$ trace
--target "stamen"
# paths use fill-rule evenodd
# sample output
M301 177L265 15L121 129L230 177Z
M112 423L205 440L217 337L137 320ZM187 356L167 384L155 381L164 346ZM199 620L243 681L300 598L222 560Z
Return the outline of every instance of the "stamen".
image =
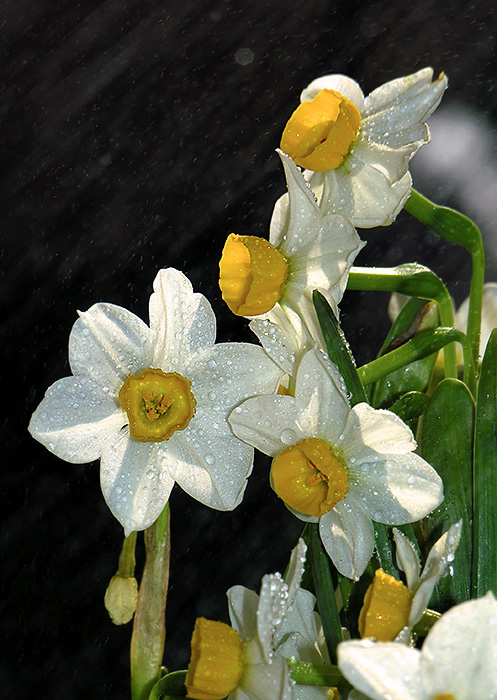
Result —
M177 430L182 430L186 428L195 412L196 401L191 391L191 383L179 374L174 372L166 373L159 369L149 368L136 375L131 375L127 377L119 393L119 402L128 415L130 435L136 440L144 442L159 442L167 439Z
M332 509L338 502L344 498L348 490L348 478L346 469L327 443L317 438L309 438L289 447L274 458L271 469L273 487L277 494L281 498L291 507L301 513L318 517Z
M343 162L350 150L358 133L361 121L360 113L355 104L336 90L323 89L311 100L303 102L293 113L282 134L281 149L291 157L297 165L318 172L323 172L338 168Z

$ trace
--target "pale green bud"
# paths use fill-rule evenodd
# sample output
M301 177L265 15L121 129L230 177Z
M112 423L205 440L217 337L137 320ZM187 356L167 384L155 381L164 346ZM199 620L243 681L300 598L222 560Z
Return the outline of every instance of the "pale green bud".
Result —
M123 577L117 574L112 577L107 588L104 599L104 603L113 623L117 625L125 624L131 620L136 609L138 594L138 586L135 577Z

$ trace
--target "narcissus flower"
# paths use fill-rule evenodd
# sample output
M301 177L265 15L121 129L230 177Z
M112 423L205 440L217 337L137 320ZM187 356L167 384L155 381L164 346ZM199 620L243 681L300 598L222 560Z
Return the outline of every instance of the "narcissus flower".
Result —
M262 317L278 304L284 308L290 308L312 327L316 325L312 303L312 293L316 288L325 296L335 311L345 289L349 270L355 258L364 245L348 220L341 215L323 214L318 207L314 196L300 171L287 155L280 153L287 181L288 191L276 204L271 223L269 241L258 237L231 234L226 242L220 263L220 275L219 282L223 298L235 314L247 317Z
M220 700L226 696L238 700L259 700L266 697L276 700L323 700L329 696L327 689L295 686L291 680L286 658L293 656L303 661L318 663L329 662L319 617L314 611L315 596L300 588L306 546L301 539L292 553L286 582L277 574L263 576L260 595L242 586L235 586L228 591L229 613L232 627L218 622L198 618L192 638L192 655L186 679L187 697L203 700Z
M297 369L295 396L262 396L247 400L234 410L229 418L235 434L264 453L273 457L271 480L274 489L296 516L305 521L319 522L320 536L327 551L340 573L352 579L358 579L366 567L374 548L373 520L384 524L402 524L419 520L439 505L443 498L441 480L433 468L414 452L416 444L411 431L397 416L388 411L374 409L364 402L350 408L341 376L323 353L314 348L305 354Z
M457 605L444 614L435 624L424 641L421 651L396 643L388 642L384 643L367 640L342 642L338 647L338 664L341 672L356 690L360 691L372 700L490 700L496 697L497 681L497 601L491 592L484 597Z
M343 75L327 75L313 81L301 94L301 104L292 115L283 132L280 148L290 155L297 164L306 169L311 186L318 196L322 212L343 214L357 227L366 228L390 224L399 213L410 193L412 183L408 168L410 159L422 145L429 141L429 132L424 120L438 107L448 81L443 73L434 82L432 68L426 68L414 74L388 82L375 90L365 98L359 85L353 80Z
M400 641L408 643L410 639L410 633L415 624L420 620L428 605L432 593L440 578L446 574L459 542L462 520L449 528L434 545L430 551L423 571L420 574L420 562L413 544L397 528L393 529L396 548L397 566L406 574L407 586L379 568L375 573L374 580L367 590L359 617L359 632L361 637L373 637L379 641Z
M240 503L252 467L253 450L233 435L226 418L234 407L249 396L276 391L281 372L259 346L240 343L215 344L216 322L210 305L203 295L193 292L190 282L180 271L170 268L158 272L150 302L150 327L126 309L107 303L95 304L75 322L69 340L69 359L73 375L53 384L32 417L29 428L32 435L56 455L69 462L82 463L101 458L101 486L108 505L127 533L147 528L156 520L166 503L175 481L191 496L208 506L221 510L231 510Z

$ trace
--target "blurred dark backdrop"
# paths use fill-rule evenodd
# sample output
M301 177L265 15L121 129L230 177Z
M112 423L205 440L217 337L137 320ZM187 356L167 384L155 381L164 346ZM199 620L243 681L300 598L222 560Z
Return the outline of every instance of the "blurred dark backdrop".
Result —
M286 187L275 150L284 124L309 80L328 72L343 72L359 80L366 93L381 83L430 65L449 74L449 90L433 121L434 142L415 158L412 170L417 187L437 201L466 209L483 228L489 254L488 278L495 278L496 107L495 14L492 1L468 2L323 0L260 2L169 0L3 0L0 4L2 20L0 128L2 217L1 274L3 396L2 407L3 498L1 627L8 645L0 663L0 687L5 698L128 698L128 654L131 626L113 627L103 606L104 591L117 563L123 534L101 497L97 464L69 465L52 456L26 433L29 417L51 382L68 374L67 339L77 311L103 300L123 305L146 319L152 281L160 266L174 266L184 271L213 304L219 322L218 340L252 340L244 321L233 319L221 303L215 269L225 237L230 231L266 236L273 203ZM171 498L173 546L165 660L172 669L186 667L192 625L197 615L227 620L225 589L238 583L257 589L264 573L283 569L301 528L267 487L268 461L259 459L243 503L234 513L217 513L195 503L176 488ZM391 265L413 260L429 265L443 277L458 303L467 295L470 270L467 254L434 238L404 213L391 228L361 232L368 244L357 263ZM359 363L373 358L389 325L385 313L387 297L348 293L342 302L342 323Z

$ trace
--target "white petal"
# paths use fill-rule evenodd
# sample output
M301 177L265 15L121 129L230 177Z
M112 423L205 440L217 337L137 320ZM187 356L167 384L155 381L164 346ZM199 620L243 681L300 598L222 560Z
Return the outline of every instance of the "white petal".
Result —
M279 197L274 206L269 229L269 241L278 248L283 238L283 236L289 225L289 195L288 192Z
M289 446L309 436L303 432L298 422L300 412L295 399L290 396L260 396L245 401L230 414L229 421L235 435L265 454L274 457Z
M410 613L409 624L412 628L420 619L428 605L433 591L440 578L445 575L459 543L462 525L462 520L450 527L448 531L441 536L431 549L424 568L420 578L412 588L409 584L409 587L414 595Z
M417 445L411 430L398 416L388 410L375 409L366 403L359 403L354 406L350 413L347 423L343 440L344 444L343 449L347 457L354 457L356 461L361 461L363 457L368 460L370 453L370 449L380 453L403 454L414 450Z
M105 445L121 428L127 421L126 416L113 398L103 392L101 387L85 375L76 377L69 377L58 380L48 389L44 398L32 416L29 426L30 434L60 458L73 463L85 463L99 458Z
M124 527L126 535L135 530L144 530L153 524L162 511L169 497L174 481L167 471L167 452L162 443L139 442L129 437L129 431L123 429L112 443L108 444L103 452L101 460L101 485L104 497L109 507L115 516Z
M322 223L322 215L319 209L314 195L300 170L289 156L278 149L285 173L289 196L284 219L284 225L281 221L283 218L281 214L279 224L275 222L270 230L270 242L281 250L286 257L291 257L304 240L308 240L310 235L314 235L320 230Z
M339 572L343 575L354 580L358 580L364 571L372 555L374 547L374 531L372 521L362 503L353 494L348 493L345 499L341 501L329 512L321 516L319 528L321 539L326 550Z
M419 659L420 653L416 650L394 643L377 643L367 640L362 641L347 641L338 645L338 665L341 672L352 685L373 700L427 700L420 687L419 668Z
M197 402L197 411L212 414L211 421L224 421L226 430L230 433L226 418L236 406L246 399L261 394L272 394L276 391L282 374L281 370L258 345L246 343L224 343L216 345L196 358L185 370L186 376L192 383L192 390Z
M364 95L358 83L349 77L341 74L328 74L312 81L301 93L301 102L307 101L312 99L317 95L320 90L325 89L335 90L352 101L361 113L364 111Z
M288 588L279 574L270 574L263 577L262 583L260 591L259 603L257 611L257 634L263 650L266 663L271 663L273 656L273 636L275 631L279 626L283 619L288 606Z
M86 312L80 313L80 317L73 326L69 340L69 361L74 375L84 374L89 375L112 395L116 397L126 377L130 374L135 374L150 366L152 355L150 330L142 320L124 308L106 303L97 303Z
M408 172L399 180L393 184L381 169L375 167L377 163L375 152L371 150L371 158L366 160L364 153L360 151L362 160L356 159L354 150L339 169L326 172L322 178L311 177L310 186L315 190L315 182L323 181L323 191L320 201L320 207L324 214L330 213L341 214L350 220L353 225L359 228L367 228L390 225L403 207L411 191L411 177Z
M429 139L428 132L424 122L436 108L440 102L447 85L447 79L443 74L432 83L433 73L432 68L426 68L414 74L394 80L374 90L365 100L364 118L361 126L366 137L380 143L394 148L398 148L408 144L414 144L418 147Z
M429 698L444 693L451 693L460 700L487 700L495 696L497 685L497 602L493 594L489 593L482 598L465 602L452 608L435 624L423 644L420 662L423 689Z
M257 627L257 610L259 602L259 596L254 592L240 585L232 587L227 591L229 614L232 627L238 632L243 642L245 642L253 638L256 633Z
M154 339L154 365L166 371L181 371L193 358L212 346L215 342L216 328L215 316L209 303L202 294L194 293L190 282L184 274L173 268L159 270L154 282L154 292L151 296L149 306L151 331Z
M396 546L396 559L398 568L406 574L407 586L411 592L419 580L420 568L420 562L415 547L405 535L395 528L393 528L393 534Z
M252 320L249 325L258 338L267 354L287 375L292 376L295 372L295 362L305 347L309 347L313 340L305 331L305 327L300 318L290 309L283 310L280 305L276 304L271 311L262 318ZM297 318L297 325L292 324Z
M287 573L285 577L285 582L288 589L286 610L293 605L295 598L300 587L300 583L304 572L304 568L307 546L302 538L300 538L295 548L292 550Z
M210 424L199 419L196 415L185 430L174 433L168 441L167 465L169 472L179 486L191 496L205 505L218 510L232 510L240 504L253 466L253 449L226 431L224 418L221 423Z
M323 663L319 645L321 631L319 617L314 612L316 600L313 594L308 591L300 589L293 604L286 613L285 618L275 635L276 653L281 656L297 656L300 660L315 663ZM288 648L293 646L293 652ZM291 644L286 644L289 639Z
M424 460L413 452L402 455L380 455L372 451L368 462L365 453L361 458L362 462L350 465L350 490L359 495L372 519L381 523L399 525L420 520L437 507L443 499L443 487L441 479L433 468Z
M297 380L295 393L296 399L301 405L306 407L300 423L305 426L306 432L315 437L319 437L333 445L337 443L345 428L350 409L343 380L336 367L329 360L325 354L314 347L306 353L302 359L297 374Z
M274 658L271 664L262 664L250 665L246 668L239 685L239 690L245 693L245 696L251 700L283 700L292 700L292 683L290 679L290 674L288 666L284 659ZM238 688L234 693L235 697L238 700Z

